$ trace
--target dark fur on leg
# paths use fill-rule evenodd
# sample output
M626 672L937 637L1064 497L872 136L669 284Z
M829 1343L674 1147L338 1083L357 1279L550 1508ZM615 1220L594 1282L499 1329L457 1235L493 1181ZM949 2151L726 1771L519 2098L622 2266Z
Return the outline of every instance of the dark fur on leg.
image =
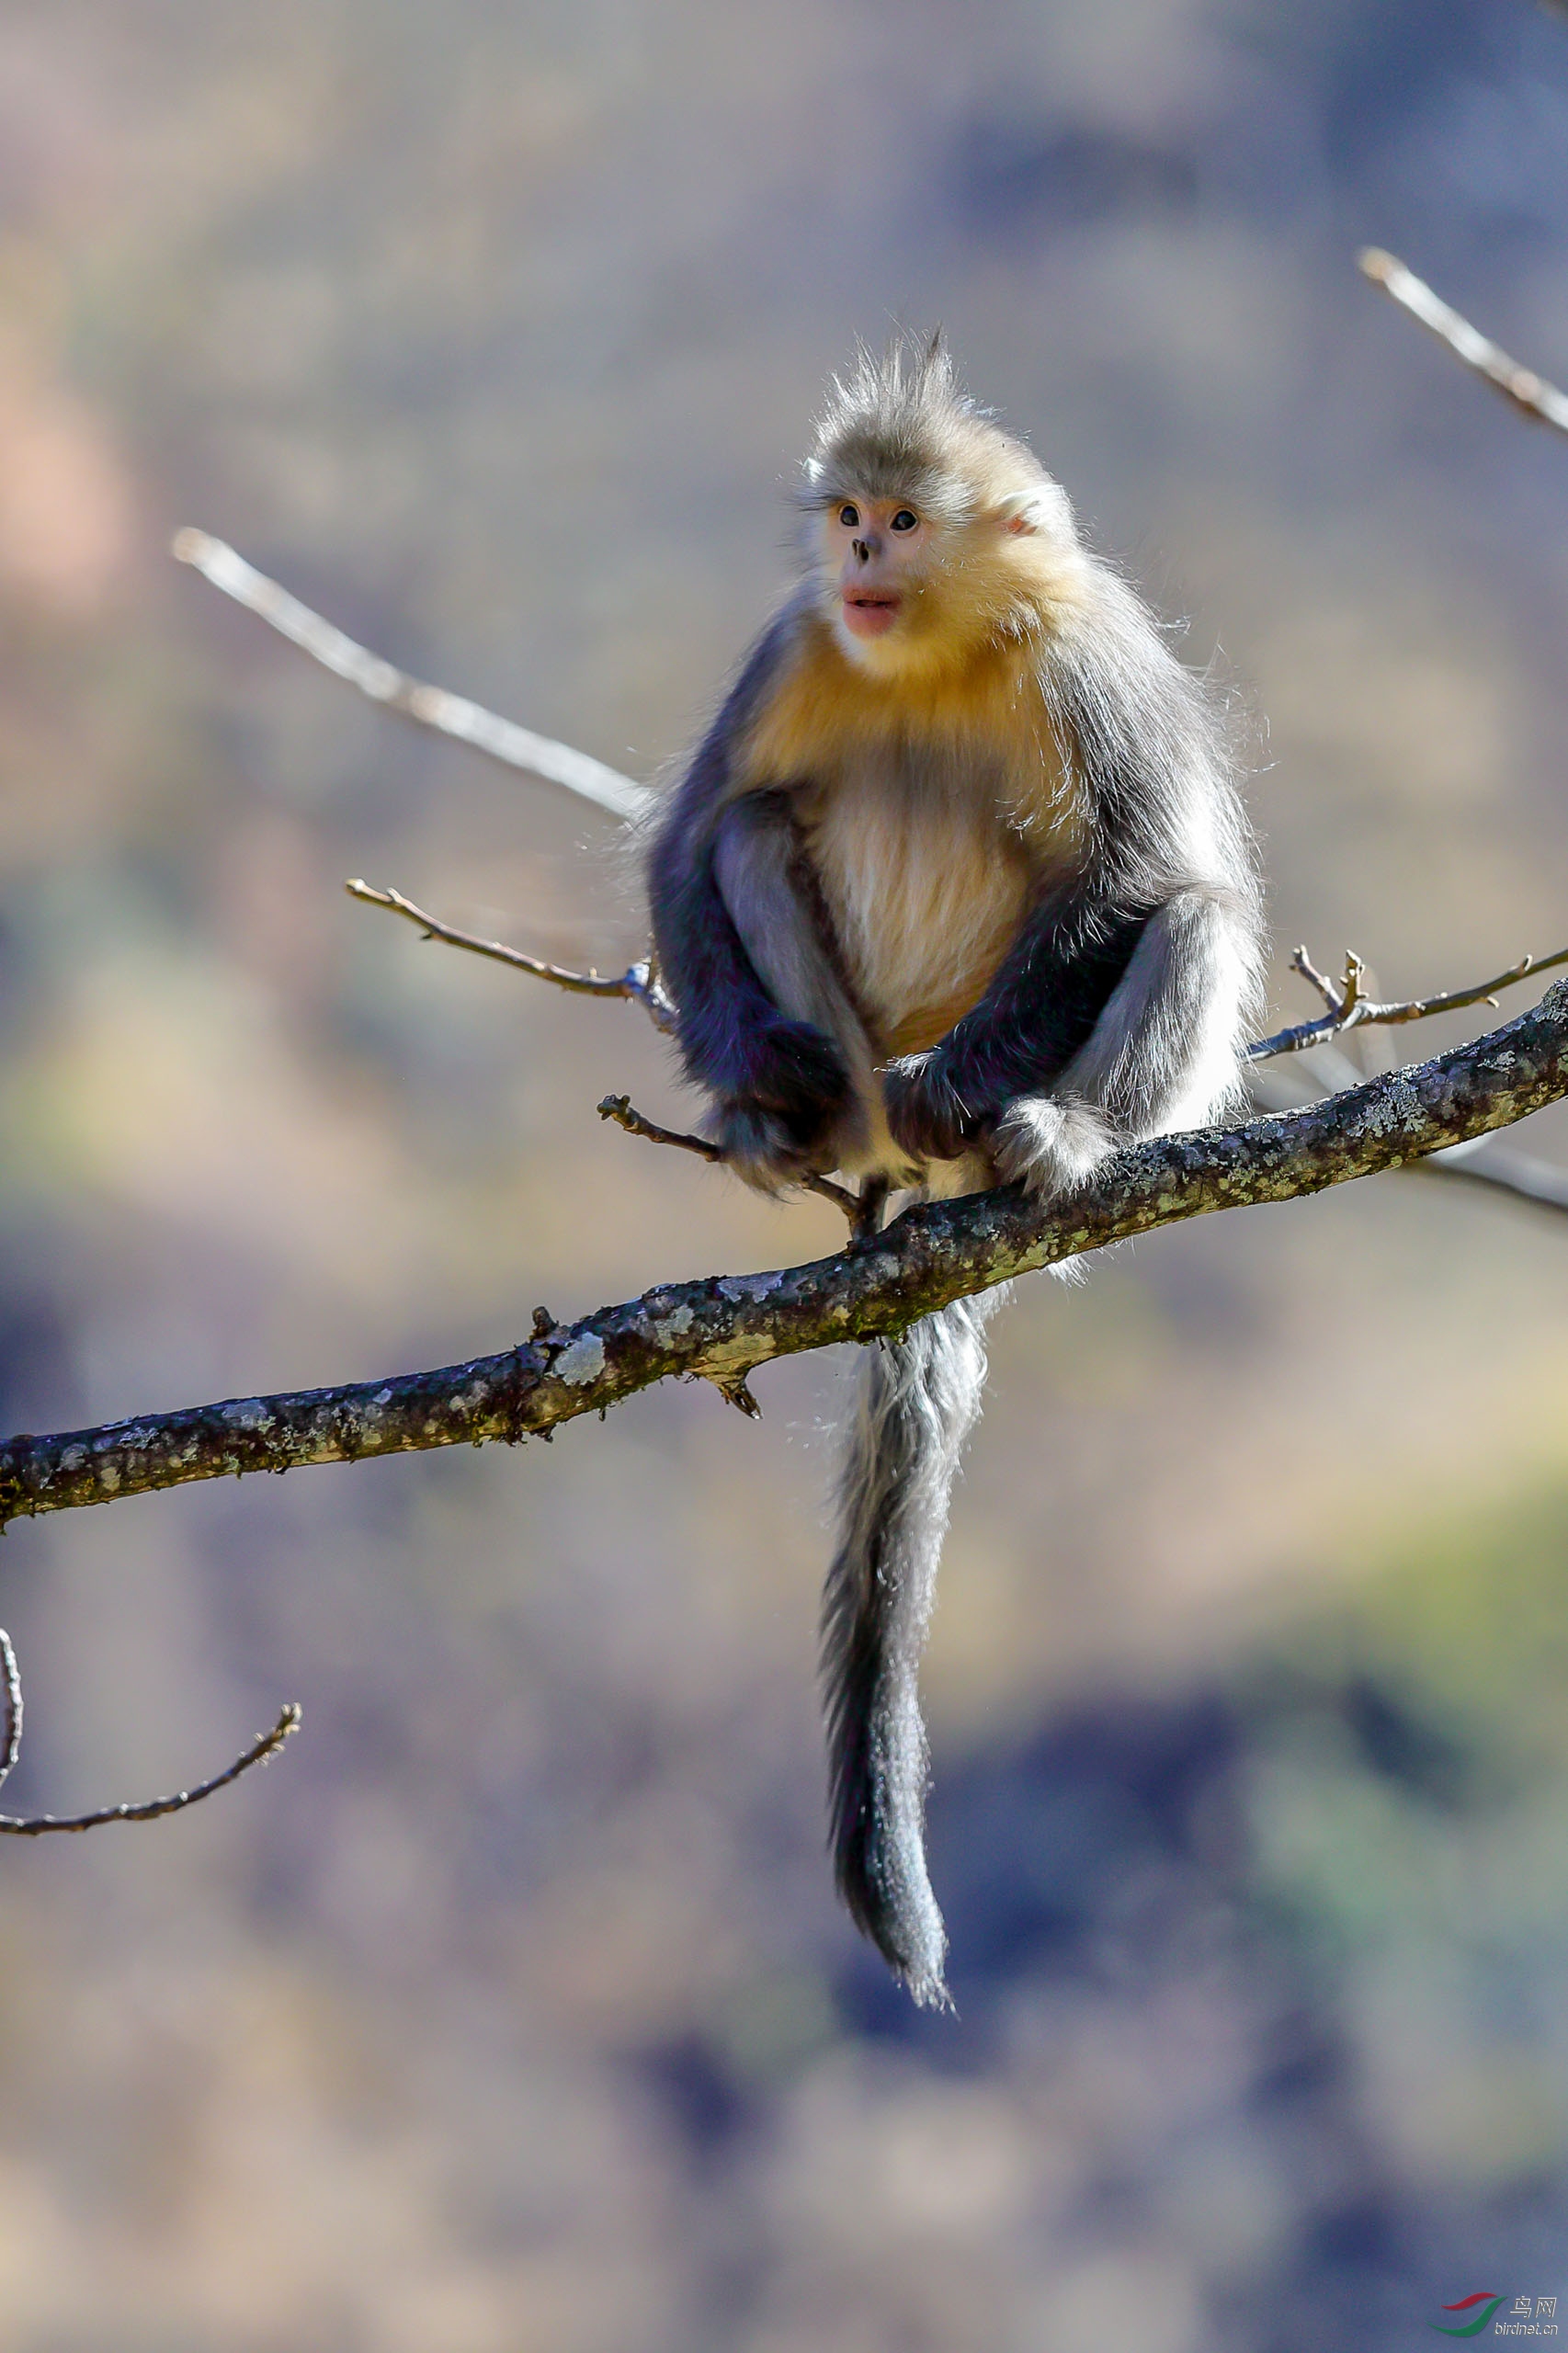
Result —
M1050 1087L1091 1037L1108 1000L1120 983L1149 921L1149 910L1090 906L1074 890L1055 892L1034 911L977 1007L960 1020L937 1048L894 1063L885 1079L889 1127L896 1142L916 1159L951 1159L989 1133L1010 1102Z
M831 1842L838 1887L853 1917L922 2006L946 2006L946 1934L926 1871L923 1831L929 1755L918 1701L918 1668L931 1611L950 1494L962 1447L979 1411L985 1370L983 1326L1002 1298L1000 1290L959 1302L915 1324L901 1338L867 1348L839 1492L841 1535L823 1597L822 1657L829 1743Z

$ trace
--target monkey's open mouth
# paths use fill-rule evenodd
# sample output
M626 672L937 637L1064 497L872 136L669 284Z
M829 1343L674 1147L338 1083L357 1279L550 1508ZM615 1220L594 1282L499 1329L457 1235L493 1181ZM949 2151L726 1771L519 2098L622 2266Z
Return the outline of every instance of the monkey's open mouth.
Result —
M846 594L843 602L846 623L852 633L864 637L881 635L892 626L902 600L894 592L862 592L858 594Z

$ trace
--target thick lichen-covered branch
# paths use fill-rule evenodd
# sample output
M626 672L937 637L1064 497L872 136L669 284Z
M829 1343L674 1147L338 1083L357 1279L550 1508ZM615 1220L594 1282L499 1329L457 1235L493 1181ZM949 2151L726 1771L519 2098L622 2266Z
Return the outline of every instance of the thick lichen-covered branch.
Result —
M16 1437L0 1448L0 1518L88 1506L193 1481L497 1439L515 1442L619 1401L669 1376L703 1377L734 1395L751 1371L779 1356L892 1333L954 1299L1071 1256L1197 1215L1292 1199L1394 1167L1512 1123L1568 1094L1568 983L1558 983L1530 1014L1448 1055L1367 1081L1307 1108L1260 1118L1236 1130L1159 1139L1116 1156L1073 1203L1043 1212L1014 1188L910 1209L869 1245L790 1269L668 1284L563 1326L536 1315L533 1336L512 1349L453 1367L349 1386L230 1401L48 1438Z

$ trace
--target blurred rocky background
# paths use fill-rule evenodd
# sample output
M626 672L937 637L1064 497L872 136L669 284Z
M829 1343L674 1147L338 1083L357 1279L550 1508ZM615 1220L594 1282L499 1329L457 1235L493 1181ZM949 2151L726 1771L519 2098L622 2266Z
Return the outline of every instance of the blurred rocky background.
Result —
M165 556L179 524L217 531L392 659L643 775L679 750L784 576L790 474L825 372L893 320L945 324L976 391L1032 438L1086 518L1249 709L1277 941L1364 953L1391 994L1459 983L1564 941L1568 450L1522 422L1355 277L1356 246L1387 244L1543 373L1568 377L1568 23L1520 0L140 0L0 5L0 1364L5 1427L37 1428L462 1358L662 1279L815 1256L837 1229L814 1203L775 1210L596 1120L609 1088L684 1124L691 1115L645 1022L460 958L342 895L357 872L564 961L633 953L638 915L608 821L369 710ZM998 1327L993 1401L959 1499L927 1681L958 2018L918 2018L883 1980L829 1898L812 1654L837 1363L770 1370L755 1428L703 1387L656 1392L558 1441L178 1493L11 1530L0 1596L27 1677L29 1738L6 1802L55 1810L178 1785L216 1766L296 1696L306 1729L272 1768L177 1823L0 1850L0 2341L40 2353L1388 2353L1472 2290L1568 2296L1567 1225L1426 1179L1400 1177L1168 1233L1112 1258L1078 1291L1028 1285ZM1315 1010L1279 959L1277 1017ZM1549 1115L1520 1141L1561 1156L1568 1127Z

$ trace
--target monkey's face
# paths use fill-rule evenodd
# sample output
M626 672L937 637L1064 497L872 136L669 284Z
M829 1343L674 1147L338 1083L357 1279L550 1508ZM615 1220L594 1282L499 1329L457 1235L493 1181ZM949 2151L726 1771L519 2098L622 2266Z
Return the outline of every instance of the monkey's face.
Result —
M814 553L818 599L841 650L856 668L885 682L968 664L977 649L1017 638L1036 620L1038 558L1062 529L1049 500L1055 487L1042 477L1025 484L984 485L937 476L927 486L929 495L867 496L851 484L830 495L818 509Z
M922 556L931 536L931 526L909 504L884 499L873 501L846 500L827 517L827 531L836 564L842 622L851 638L865 643L881 638L897 627L900 612L911 594L919 594Z
M905 499L848 496L824 508L821 520L820 573L824 597L841 647L858 665L879 673L902 667L925 633L934 548L939 527Z

